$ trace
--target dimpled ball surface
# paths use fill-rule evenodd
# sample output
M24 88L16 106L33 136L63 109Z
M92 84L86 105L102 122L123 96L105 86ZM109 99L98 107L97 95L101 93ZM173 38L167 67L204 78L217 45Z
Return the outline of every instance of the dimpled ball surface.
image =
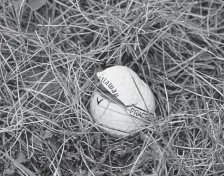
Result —
M90 112L92 115L97 125L106 132L113 136L117 137L121 137L129 135L132 132L139 129L142 125L144 125L143 121L135 118L128 115L125 109L121 105L117 104L110 100L106 98L101 93L96 90L95 90L92 97L90 107Z

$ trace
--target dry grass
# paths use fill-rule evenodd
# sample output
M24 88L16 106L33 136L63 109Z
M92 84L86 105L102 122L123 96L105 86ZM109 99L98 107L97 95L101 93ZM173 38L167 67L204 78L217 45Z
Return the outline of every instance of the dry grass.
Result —
M113 175L120 176L153 176L176 175L181 176L224 175L224 169L224 65L224 3L220 0L125 0L121 1L111 0L88 0L82 1L62 0L50 1L43 7L35 12L26 5L16 14L9 0L0 0L0 137L0 175L29 175L88 176L92 175L101 176ZM95 127L88 110L89 100L96 83L95 73L112 65L125 65L133 69L151 88L156 98L156 117L153 122L153 128L147 128L135 136L117 139L107 135ZM145 134L152 137L147 138Z

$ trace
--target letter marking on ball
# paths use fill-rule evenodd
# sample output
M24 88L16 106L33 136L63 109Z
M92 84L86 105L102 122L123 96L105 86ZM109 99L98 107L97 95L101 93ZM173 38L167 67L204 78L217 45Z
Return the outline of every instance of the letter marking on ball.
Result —
M97 99L97 104L99 105L103 100L104 99L99 100L98 96Z

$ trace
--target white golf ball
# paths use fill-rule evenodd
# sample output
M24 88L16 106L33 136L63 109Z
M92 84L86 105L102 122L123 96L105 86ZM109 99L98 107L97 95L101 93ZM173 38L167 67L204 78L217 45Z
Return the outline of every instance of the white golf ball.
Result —
M155 109L155 102L154 97L149 87L145 82L140 79L136 73L127 67L123 66L114 66L107 69L101 72L97 73L101 86L105 90L101 91L96 89L93 93L91 99L90 108L90 112L94 120L98 126L106 132L113 136L119 137L123 137L128 135L141 129L141 127L146 126L145 121L149 119L154 113Z

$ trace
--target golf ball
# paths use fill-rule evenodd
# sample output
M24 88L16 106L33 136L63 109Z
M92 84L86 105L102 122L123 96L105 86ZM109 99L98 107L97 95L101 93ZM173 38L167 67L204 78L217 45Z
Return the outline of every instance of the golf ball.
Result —
M90 105L90 112L97 126L106 132L113 136L119 137L123 137L128 135L139 130L146 125L146 121L154 114L155 108L155 102L153 94L148 85L142 80L139 77L134 71L129 68L125 66L113 66L96 74L99 80L99 88L95 89L92 95Z

